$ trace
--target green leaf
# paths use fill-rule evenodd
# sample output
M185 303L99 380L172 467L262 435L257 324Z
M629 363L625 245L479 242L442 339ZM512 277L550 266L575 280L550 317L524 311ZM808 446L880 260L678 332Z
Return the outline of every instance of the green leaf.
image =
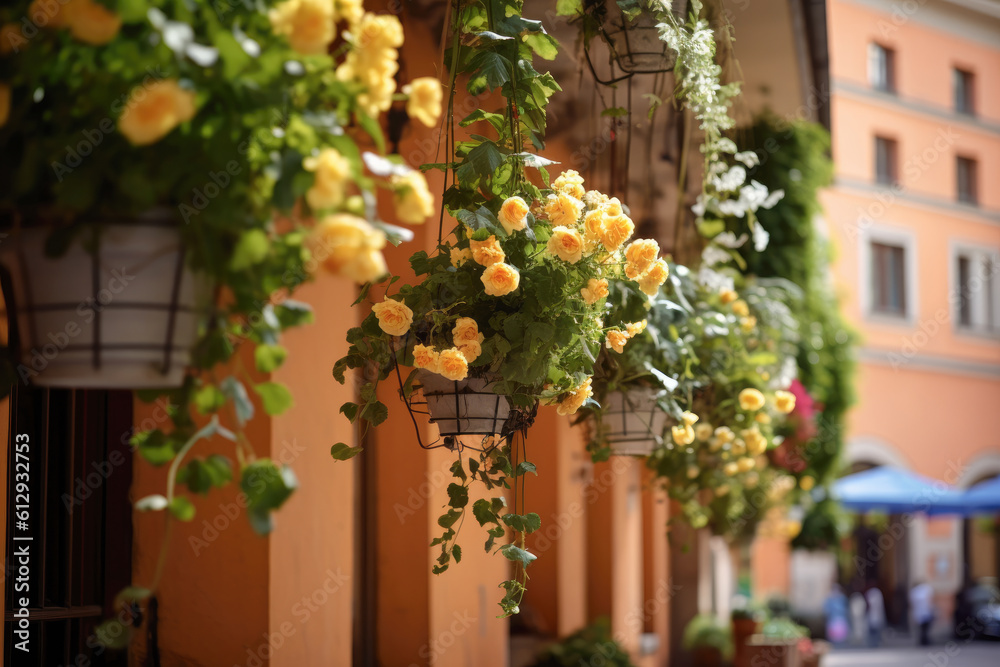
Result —
M134 506L137 511L160 511L168 507L168 502L166 496L155 494L142 498L135 502Z
M451 528L462 515L462 512L451 508L448 512L438 518L438 525L444 528Z
M263 261L267 254L270 246L270 242L266 233L259 229L251 229L241 236L236 245L229 263L229 268L233 271L239 271L247 269Z
M528 33L522 38L537 55L545 60L553 60L558 56L559 44L553 37L545 33Z
M172 460L176 452L171 442L163 432L158 430L139 432L131 438L130 443L144 459L155 466L163 465Z
M483 51L474 56L468 67L474 72L467 85L467 89L471 95L478 95L488 90L496 89L509 81L512 64L508 59L493 51Z
M169 504L168 508L171 513L177 520L187 522L192 520L195 515L195 509L193 504L186 497L178 496L173 499Z
M356 403L352 402L345 402L340 408L340 412L348 418L350 422L354 423L357 417L358 411L360 406Z
M463 481L463 482L467 480L467 476L465 472L460 459L459 459L454 462L450 468L452 475L459 479Z
M274 527L269 513L279 508L290 496L298 486L298 482L290 467L284 466L280 468L269 459L260 459L248 465L242 471L240 485L242 490L247 496L248 516L255 531L259 534L267 534Z
M307 303L286 299L274 307L274 313L280 325L284 329L300 326L314 322L314 313L312 307Z
M235 79L252 60L231 32L219 30L212 35L212 40L218 51L223 64L223 74L228 79Z
M474 181L477 177L484 178L490 178L504 162L506 158L494 142L484 142L471 150L457 170L457 177L463 181Z
M272 372L282 365L288 354L287 349L280 345L274 344L259 344L254 351L255 359L255 363L257 370L263 373L268 373Z
M626 108L620 107L613 107L605 109L600 113L601 117L608 117L615 118L627 116L629 112Z
M484 526L488 523L496 523L496 516L490 506L490 502L484 498L474 501L472 510L474 516L481 526Z
M462 553L461 548L458 544L454 544L451 551L453 557L456 563L461 563Z
M522 476L529 472L533 473L537 476L536 466L532 463L527 461L523 461L518 463L515 476Z
M517 562L526 567L537 558L537 556L512 544L507 544L500 547L501 554L510 561Z
M449 498L449 503L451 507L458 508L464 508L468 503L469 498L468 493L468 488L462 485L454 483L451 483L448 487L447 491Z
M223 379L219 386L223 393L233 401L237 418L241 426L253 418L255 411L254 405L250 400L248 394L244 385L234 377L230 376Z
M582 0L557 0L556 11L557 15L562 16L574 16L583 12Z
M272 382L264 382L254 386L254 390L261 398L265 412L270 416L280 415L292 407L293 403L292 395L286 386L280 383Z
M226 400L225 394L217 387L211 384L207 384L197 390L193 396L193 401L196 408L201 414L209 414L217 411L222 408Z
M336 460L349 460L364 450L360 447L351 447L343 443L337 443L331 447L331 456Z

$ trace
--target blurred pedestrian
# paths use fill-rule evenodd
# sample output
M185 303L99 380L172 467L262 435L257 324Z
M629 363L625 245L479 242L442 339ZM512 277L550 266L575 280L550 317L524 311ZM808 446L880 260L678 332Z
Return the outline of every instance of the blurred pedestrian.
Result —
M852 643L864 645L868 640L867 602L864 595L857 589L850 597L850 621L851 627Z
M924 646L930 645L930 630L934 620L935 614L933 602L933 589L928 583L918 580L909 593L909 600L914 622L919 626L919 645Z
M823 608L826 619L826 638L835 645L843 644L847 639L849 630L848 619L848 601L840 585L835 583L823 604Z
M869 583L865 596L868 608L868 618L869 644L873 647L877 647L881 644L882 634L886 624L884 597L876 582L873 581Z

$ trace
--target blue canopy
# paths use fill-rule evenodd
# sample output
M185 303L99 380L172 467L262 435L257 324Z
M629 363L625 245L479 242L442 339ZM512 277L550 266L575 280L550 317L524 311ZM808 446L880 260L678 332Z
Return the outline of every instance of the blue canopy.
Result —
M972 487L961 495L961 501L967 514L981 514L1000 513L1000 476L980 483Z
M963 496L947 484L900 469L888 467L877 467L872 469L843 477L833 484L833 497L848 509L861 512L878 511L889 513L910 513L921 512L934 515L963 513Z

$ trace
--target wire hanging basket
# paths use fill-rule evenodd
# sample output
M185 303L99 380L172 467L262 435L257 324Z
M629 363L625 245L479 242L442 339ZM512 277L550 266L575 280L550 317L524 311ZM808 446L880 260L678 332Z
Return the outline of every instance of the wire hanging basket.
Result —
M609 62L610 74L599 75L595 61L603 60L604 54L595 53L592 44L585 42L584 53L589 67L595 79L601 84L610 85L635 75L671 72L676 64L676 52L669 48L659 37L658 20L642 1L620 2L616 0L594 0L589 11L597 22L596 31L608 52L606 56ZM687 6L687 0L673 0L671 4L673 13L682 20Z
M510 404L507 398L493 391L495 383L483 378L470 378L460 381L454 381L432 372L420 371L417 376L429 415L429 421L437 425L440 433L443 437L468 435L485 436L501 434L511 412Z
M667 424L668 415L657 402L658 391L644 387L631 389L627 392L612 392L605 398L600 426L604 439L612 449L612 454L620 456L648 456L658 447L663 444L662 434Z

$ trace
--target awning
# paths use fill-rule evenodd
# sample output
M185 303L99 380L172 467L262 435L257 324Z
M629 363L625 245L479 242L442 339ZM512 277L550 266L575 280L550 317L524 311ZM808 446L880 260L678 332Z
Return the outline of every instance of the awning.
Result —
M920 512L933 515L964 513L962 494L947 484L897 468L879 467L846 476L833 484L833 495L845 508L859 512L878 511L891 514Z
M973 486L961 495L961 501L966 514L983 514L1000 513L1000 476L994 478Z

